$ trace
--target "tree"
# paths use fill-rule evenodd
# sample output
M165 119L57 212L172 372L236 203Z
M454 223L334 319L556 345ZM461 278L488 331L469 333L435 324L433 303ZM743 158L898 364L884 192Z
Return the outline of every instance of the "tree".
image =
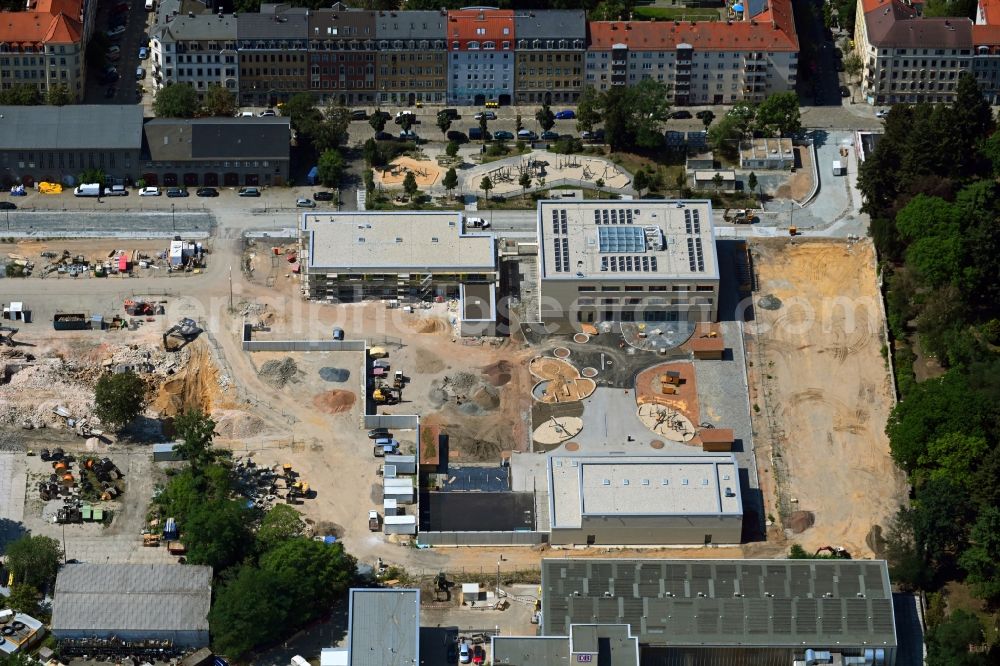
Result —
M485 114L481 114L479 120L479 127L481 132L483 145L487 142L488 138L488 121Z
M596 186L599 200L603 195L603 190L601 189L605 187L605 182L603 178L598 178L595 182L595 186Z
M158 90L154 98L153 105L154 114L158 117L179 118L193 118L200 107L196 91L191 85L183 83L170 83Z
M884 546L885 557L888 563L891 579L904 589L925 588L932 578L932 574L918 550L913 533L912 520L912 510L908 508L900 508L888 525L885 533Z
M104 374L99 378L94 390L95 414L103 423L116 430L120 430L142 412L146 404L147 396L147 387L139 376L131 372L126 372L118 374Z
M645 170L638 170L633 177L633 187L641 197L643 193L649 186L649 176Z
M0 104L5 105L31 106L41 104L42 100L41 96L36 86L29 84L22 83L13 85L10 89L0 91Z
M26 535L6 546L7 567L13 575L16 586L29 586L40 589L47 587L54 583L59 567L64 557L63 552L58 542L50 537Z
M521 196L526 197L526 192L527 188L531 186L532 178L530 173L526 170L521 173L519 178L518 183L522 188L523 192Z
M4 605L12 610L34 616L39 616L39 602L42 598L40 591L35 587L29 584L16 584L11 588L9 597L4 601Z
M443 111L442 111L437 114L436 121L438 127L442 132L442 134L446 135L452 124L451 118L449 114Z
M919 470L917 478L944 479L968 489L974 470L991 448L984 437L967 435L950 431L929 442L925 451L918 459Z
M332 148L328 148L320 156L317 163L319 179L324 186L329 187L334 187L338 185L341 179L345 165L345 161L340 152Z
M218 84L210 84L204 95L203 108L204 114L208 116L221 117L231 117L235 114L238 107L236 96L228 89Z
M71 104L75 101L74 97L70 92L67 85L63 84L55 84L50 87L46 94L46 104L53 106L62 106Z
M415 116L409 113L405 113L398 117L398 122L401 128L404 132L408 132L413 125L415 121Z
M445 148L445 152L448 157L453 159L457 156L459 149L459 144L454 141L449 141Z
M260 568L281 580L291 581L293 596L300 601L294 607L296 623L305 623L327 612L335 600L346 592L354 576L357 561L345 552L341 543L328 544L305 538L296 538L284 542L263 554L260 560Z
M979 515L970 533L970 547L960 556L959 563L968 573L968 579L976 596L994 605L1000 598L1000 508L988 505Z
M216 461L217 455L211 447L214 436L216 423L211 417L197 409L186 411L175 418L173 424L176 437L179 441L175 445L175 452L181 457L186 460L195 474L200 474L203 469Z
M710 110L706 110L701 112L701 119L706 131L707 131L715 118L715 114Z
M253 566L244 566L231 578L224 581L209 612L209 621L212 631L212 641L215 651L235 660L257 646L272 643L296 628L292 620L294 606L301 601L292 597L293 582L281 578L270 571L265 571ZM267 618L267 622L261 622L261 618Z
M957 609L944 621L927 633L927 663L936 666L974 666L989 663L987 655L970 653L969 645L982 645L985 640L982 624L978 617L969 611Z
M794 91L771 94L756 109L754 125L757 130L768 134L776 134L781 137L798 133L801 129L801 121L799 109L799 99Z
M493 188L494 186L491 180L488 176L484 176L480 184L480 189L483 190L487 199L489 198L489 193Z
M750 192L756 192L758 188L758 180L754 172L751 172L748 176L747 183L747 187Z
M911 512L911 522L915 545L925 564L938 567L952 562L964 548L967 541L969 525L973 517L970 499L964 488L946 479L934 478L925 483L919 490Z
M843 65L845 73L852 81L857 82L863 70L864 63L858 52L852 51L843 58Z
M187 517L186 522L180 525L187 550L187 561L193 564L203 564L211 566L217 574L241 561L246 554L251 540L249 525L252 517L242 501L226 499L199 503Z
M607 142L613 151L641 149L659 149L663 144L662 125L669 116L668 90L665 84L652 79L644 79L635 86L615 86L601 94L593 108L588 110L588 114L598 112L603 119Z
M446 173L442 182L443 185L451 196L452 191L458 186L458 176L455 168L451 166Z
M716 172L712 179L712 181L717 191L721 189L724 183L724 179L720 173Z
M404 178L403 185L404 192L411 198L415 197L418 191L418 187L414 173L410 170Z
M294 508L286 504L276 504L266 513L257 531L256 538L259 548L263 552L271 550L291 539L301 537L305 530L305 524L300 515Z
M377 109L376 110L369 119L369 123L373 130L377 133L383 132L389 117L389 113Z
M555 124L555 116L547 102L536 112L536 119L543 131L550 131Z
M601 97L597 90L591 86L585 86L578 100L576 119L577 117L576 127L578 132L592 132L594 128L601 120L600 112L601 102Z
M363 172L364 183L366 192L370 194L375 191L375 183L374 174L373 170L369 168Z
M365 162L369 167L375 165L378 159L379 151L378 144L374 138L368 138L363 145L363 158Z
M517 113L515 121L515 133L519 133L523 128L522 117L520 113Z

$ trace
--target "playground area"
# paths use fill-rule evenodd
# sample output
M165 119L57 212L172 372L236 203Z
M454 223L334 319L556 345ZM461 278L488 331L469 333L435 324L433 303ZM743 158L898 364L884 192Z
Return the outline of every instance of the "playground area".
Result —
M695 369L690 362L658 364L639 373L636 378L636 401L639 408L638 415L640 419L650 430L672 441L683 442L691 442L696 434L694 424L699 423L699 409Z
M532 391L533 397L537 400L544 403L556 403L580 401L590 396L596 388L596 382L592 379L582 377L578 369L569 362L556 358L538 356L532 359L529 364L529 370L533 376L541 380L535 386Z
M414 174L418 188L425 189L435 185L441 177L441 168L434 162L426 160L417 160L405 156L393 160L385 169L376 169L375 174L376 182L385 187L401 187L408 173Z
M491 196L503 196L523 192L519 181L523 174L527 173L536 187L542 178L550 185L560 185L567 181L579 186L585 186L589 183L596 187L599 180L605 189L626 190L632 181L631 175L610 161L598 158L578 155L564 155L543 151L536 151L524 156L502 160L478 166L466 177L467 188L476 189L484 176L489 177L493 185Z

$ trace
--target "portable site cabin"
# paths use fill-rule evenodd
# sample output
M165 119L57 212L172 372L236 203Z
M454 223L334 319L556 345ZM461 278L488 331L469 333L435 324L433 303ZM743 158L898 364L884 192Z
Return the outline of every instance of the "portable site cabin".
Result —
M405 474L416 474L416 459L415 455L396 455L385 455L385 463L386 467L392 465L395 469L396 475Z
M383 529L385 534L393 534L416 535L416 516L410 515L399 515L397 516L385 516L383 523Z

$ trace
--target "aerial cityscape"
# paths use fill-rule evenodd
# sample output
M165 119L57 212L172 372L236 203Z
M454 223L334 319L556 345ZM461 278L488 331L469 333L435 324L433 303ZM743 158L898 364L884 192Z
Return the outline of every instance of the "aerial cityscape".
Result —
M498 0L480 5L454 0L0 0L0 666L483 666L989 666L1000 659L1000 0Z

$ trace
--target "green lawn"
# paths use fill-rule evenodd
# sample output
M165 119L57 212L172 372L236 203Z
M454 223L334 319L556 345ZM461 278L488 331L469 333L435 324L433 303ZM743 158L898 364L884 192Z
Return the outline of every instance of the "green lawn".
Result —
M710 8L693 8L679 7L675 8L653 7L635 7L633 11L634 15L637 19L686 20L720 20L722 11Z

